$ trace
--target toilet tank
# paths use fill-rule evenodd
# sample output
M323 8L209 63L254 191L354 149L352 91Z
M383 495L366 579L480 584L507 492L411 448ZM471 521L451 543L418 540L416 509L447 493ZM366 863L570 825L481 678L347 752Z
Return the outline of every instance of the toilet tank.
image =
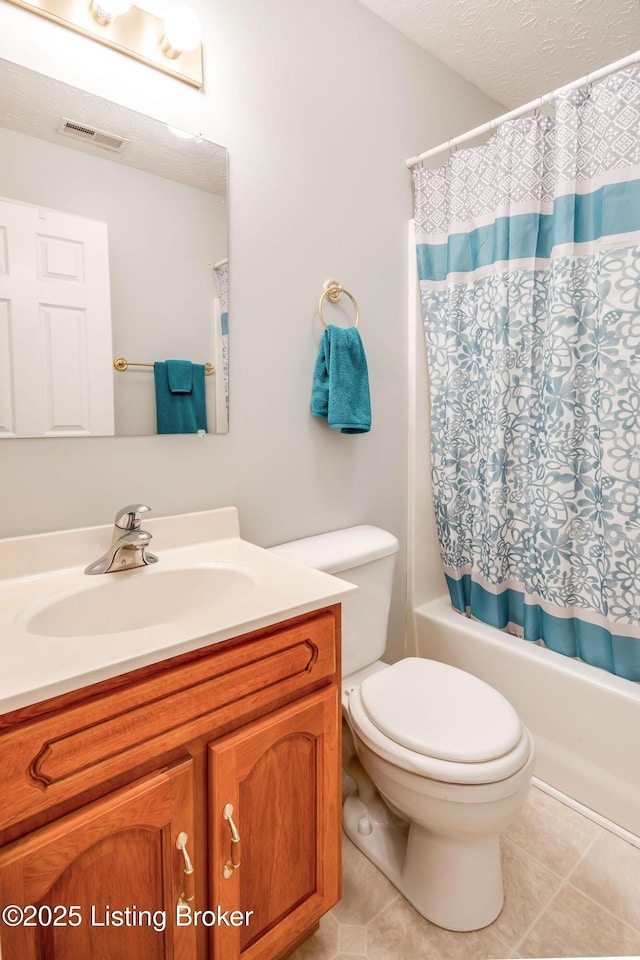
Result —
M387 628L395 560L398 550L398 541L391 533L373 526L361 525L289 542L272 547L273 551L286 558L336 576L358 586L359 590L355 597L346 599L342 605L342 669L344 677L375 662L385 653Z

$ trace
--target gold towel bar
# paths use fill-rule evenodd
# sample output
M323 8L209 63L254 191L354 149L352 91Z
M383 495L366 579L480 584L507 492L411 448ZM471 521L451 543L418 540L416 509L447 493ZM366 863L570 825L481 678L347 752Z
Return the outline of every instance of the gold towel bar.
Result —
M134 366L153 367L154 363L129 361L120 356L113 359L114 368L121 372L126 371L129 366ZM204 364L205 370L205 375L209 376L215 373L215 366L208 362Z
M323 302L325 298L334 303L338 303L343 293L350 299L355 311L355 320L354 327L358 327L359 317L359 307L353 295L335 280L327 280L324 285L323 292L320 298L318 309L320 319L326 330L327 325L323 316L322 309Z

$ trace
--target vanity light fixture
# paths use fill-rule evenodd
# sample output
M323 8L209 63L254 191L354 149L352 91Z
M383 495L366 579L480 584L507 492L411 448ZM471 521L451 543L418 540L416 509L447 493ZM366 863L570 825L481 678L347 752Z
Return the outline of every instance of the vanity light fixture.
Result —
M162 52L171 59L177 59L183 53L194 49L201 43L202 29L199 19L194 11L186 5L180 4L169 9L164 22L164 33L160 42Z
M131 0L91 0L89 9L95 20L102 26L112 23L115 17L127 13L130 9L132 5Z
M164 22L158 17L133 5L130 0L6 0L13 4L98 41L198 88L203 86L201 27L197 15L190 7L180 4L170 9Z

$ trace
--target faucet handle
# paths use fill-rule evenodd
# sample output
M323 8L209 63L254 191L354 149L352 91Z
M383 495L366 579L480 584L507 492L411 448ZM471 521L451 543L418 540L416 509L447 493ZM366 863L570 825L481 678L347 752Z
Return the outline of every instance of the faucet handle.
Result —
M119 529L131 532L140 530L142 519L142 514L150 512L151 508L143 504L134 504L124 507L117 512L115 519L115 526Z

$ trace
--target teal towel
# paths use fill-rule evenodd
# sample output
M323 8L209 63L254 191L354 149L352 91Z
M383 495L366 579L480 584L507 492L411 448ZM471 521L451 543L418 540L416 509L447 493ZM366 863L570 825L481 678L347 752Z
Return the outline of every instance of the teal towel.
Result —
M343 328L330 324L323 336L314 370L311 406L312 415L326 418L331 428L340 429L343 434L354 434L368 432L371 426L371 412L367 362L361 338L355 327Z
M194 365L189 361L185 360L167 360L166 365L169 389L172 394L181 393L191 394L193 382L193 369Z
M157 430L157 434L197 433L199 431L207 431L205 384L205 370L204 365L182 360L168 360L164 362L154 362Z

